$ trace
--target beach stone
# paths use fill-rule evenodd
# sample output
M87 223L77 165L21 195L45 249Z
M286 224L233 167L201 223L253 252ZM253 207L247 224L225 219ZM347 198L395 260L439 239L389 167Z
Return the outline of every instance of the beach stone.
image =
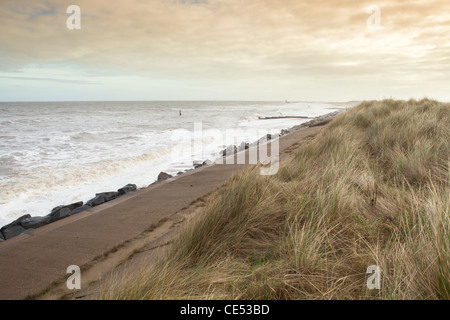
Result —
M104 196L96 196L90 200L87 203L86 201L86 205L92 208L97 206L101 205L101 204L106 202L106 200Z
M54 214L63 209L67 209L74 210L74 209L79 207L83 205L83 203L82 201L78 201L80 202L73 203L69 205L64 205L58 206L52 209L51 214Z
M86 205L90 207L94 207L104 203L106 202L106 200L104 196L96 196L88 201L87 201Z
M22 216L10 223L4 226L0 229L0 233L2 234L2 238L6 240L19 235L26 229L21 226L21 220L22 222L25 218L26 219L31 217L30 213Z
M26 229L35 229L43 226L49 223L50 223L50 221L51 217L47 216L35 216L37 217L32 217L24 219L21 222L21 226L25 228Z
M157 181L161 181L166 180L173 177L173 176L164 172L161 172L158 176Z
M82 206L77 208L70 212L70 215L72 215L88 210L92 208L92 207L88 205L84 205Z
M222 154L225 158L225 156L229 156L234 154L238 152L236 145L231 145L229 146L225 149L222 151Z
M19 235L25 231L26 229L19 225L14 225L6 228L2 228L1 231L1 232L6 241L7 240Z
M205 160L202 164L203 165L211 165L212 163L213 162L209 160Z
M29 214L25 214L27 215L24 215L15 220L8 224L3 226L1 229L7 228L12 226L19 225L20 225L20 222L25 219L29 218L32 216Z
M30 218L31 217L30 213L22 216L10 223L4 226L0 229L0 235L1 233L3 239L6 240L16 236L23 232L26 229L21 226L21 222L25 219Z
M203 166L203 162L199 161L194 161L193 164L194 168L196 169L202 166Z
M51 213L46 216L50 216L50 222L48 223L51 223L64 218L70 216L70 213L75 209L82 206L83 202L80 201L69 205L63 206L59 206L52 209Z
M110 201L115 199L120 196L120 193L118 192L104 192L102 193L96 193L95 196L101 196L105 197L106 201Z
M104 203L115 199L120 196L120 193L118 192L106 192L102 193L97 193L93 199L89 200L86 204L87 206L94 207Z
M49 223L52 223L56 221L64 218L69 216L71 211L69 208L61 208L61 209L49 214L48 216L50 219Z
M135 191L137 188L138 187L134 184L127 184L127 185L119 189L118 190L118 191L120 195L124 195L131 192Z

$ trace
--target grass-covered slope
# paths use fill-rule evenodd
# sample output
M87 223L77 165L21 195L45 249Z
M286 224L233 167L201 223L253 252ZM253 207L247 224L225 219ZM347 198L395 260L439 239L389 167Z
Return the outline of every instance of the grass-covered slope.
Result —
M379 299L450 299L450 194L449 190L450 132L450 105L428 100L416 101L400 101L386 100L379 102L366 102L338 116L312 140L301 144L290 160L283 165L276 176L260 176L257 168L233 177L221 191L210 198L205 210L189 223L161 261L151 267L143 267L141 272L134 272L121 281L107 284L103 291L103 298L116 299ZM368 290L366 269L371 265L378 265L381 270L381 290Z

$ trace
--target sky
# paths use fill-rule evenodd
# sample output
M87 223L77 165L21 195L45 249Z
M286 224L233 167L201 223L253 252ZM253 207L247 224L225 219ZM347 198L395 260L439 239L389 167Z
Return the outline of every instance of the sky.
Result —
M33 0L0 0L0 101L219 100L288 101L346 101L390 98L403 99L427 97L450 102L450 1L446 0L309 0ZM71 4L80 7L80 29L69 30L66 23L72 16L66 10Z

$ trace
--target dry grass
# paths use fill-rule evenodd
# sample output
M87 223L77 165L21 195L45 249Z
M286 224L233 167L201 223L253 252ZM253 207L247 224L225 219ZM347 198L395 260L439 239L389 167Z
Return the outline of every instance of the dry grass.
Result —
M201 215L189 223L161 260L151 266L143 266L141 271L105 285L101 298L109 299L450 299L450 198L449 194L450 130L450 105L425 99L421 101L396 101L366 102L337 117L313 140L300 146L293 157L281 167L277 175L268 177L260 176L257 168L233 177L223 191L212 196ZM380 290L368 290L366 269L371 265L378 265L382 270Z

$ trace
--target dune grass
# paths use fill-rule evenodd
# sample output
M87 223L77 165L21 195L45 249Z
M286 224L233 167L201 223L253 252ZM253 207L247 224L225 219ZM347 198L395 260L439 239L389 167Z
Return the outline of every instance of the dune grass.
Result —
M232 177L221 191L210 197L204 211L186 225L179 236L158 262L131 273L120 279L105 284L100 297L106 299L450 299L450 194L449 190L450 134L450 105L424 99L425 100L365 102L333 119L313 140L301 144L294 154L274 176L260 176L258 168L250 169ZM366 285L367 278L366 269L375 264L381 269L381 289L369 290Z

